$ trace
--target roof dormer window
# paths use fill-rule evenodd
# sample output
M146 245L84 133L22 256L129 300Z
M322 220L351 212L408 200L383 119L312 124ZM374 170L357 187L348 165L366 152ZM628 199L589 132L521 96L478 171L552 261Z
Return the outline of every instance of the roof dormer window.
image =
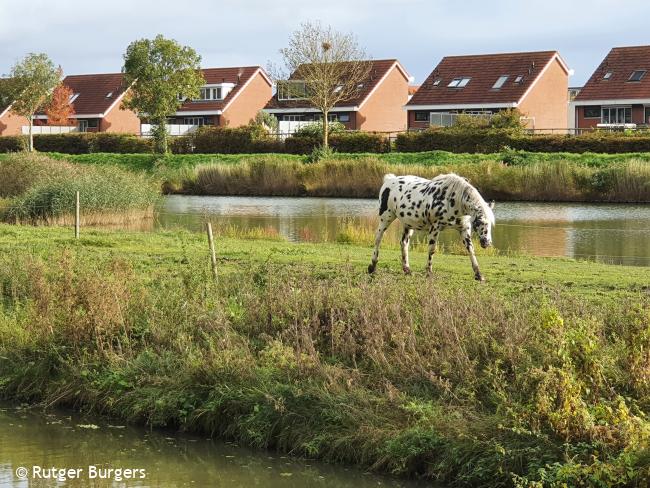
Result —
M305 82L300 80L289 80L285 81L278 82L277 87L277 96L278 100L299 100L307 98L307 90Z
M613 73L614 72L608 71L604 74L603 78L604 80L608 80L612 77Z
M646 71L644 70L637 70L633 71L628 80L628 81L633 82L638 82L642 80L646 73Z
M493 86L492 89L500 89L507 81L509 77L509 75L501 75L496 81Z
M200 95L198 100L208 101L213 100L222 100L222 91L221 87L205 87L200 89Z
M74 93L69 96L69 98L68 103L72 103L76 100L79 95L79 93Z
M472 78L468 77L458 77L460 78L455 78L446 86L453 88L463 88L468 85Z

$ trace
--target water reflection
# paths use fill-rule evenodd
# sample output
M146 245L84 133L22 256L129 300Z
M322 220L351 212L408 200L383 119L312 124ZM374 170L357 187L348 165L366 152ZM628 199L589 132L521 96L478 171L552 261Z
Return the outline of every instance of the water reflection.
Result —
M394 487L416 487L415 483L372 475L353 469L297 460L265 451L256 451L192 436L173 434L131 427L101 419L57 413L30 412L11 408L0 408L0 486L20 488L31 486L47 487L54 486L82 487L91 486L178 487L182 486L243 488L251 486L293 488L311 486L327 488L342 487L366 488L379 486ZM63 483L52 481L20 481L15 474L18 467L26 467L31 472L33 466L83 469L80 479L71 479ZM145 469L146 478L119 482L89 480L89 469L91 465L101 468Z
M504 202L496 205L497 226L494 230L494 245L501 250L521 251L540 256L565 256L589 259L618 264L650 266L650 205L617 204L613 205L588 204ZM354 228L361 234L370 236L375 232L377 205L375 200L358 199L229 197L169 196L159 211L156 225L163 228L178 226L200 231L206 216L222 225L230 225L242 228L270 227L291 241L334 241L345 229ZM443 232L440 243L445 246L455 245L458 240L456 232ZM397 224L392 224L388 238L396 241L398 233Z

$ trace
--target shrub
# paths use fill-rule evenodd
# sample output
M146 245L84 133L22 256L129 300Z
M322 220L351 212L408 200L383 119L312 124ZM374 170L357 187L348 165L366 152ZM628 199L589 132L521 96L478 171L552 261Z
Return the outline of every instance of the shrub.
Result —
M94 134L84 133L71 133L67 134L40 134L34 136L34 149L41 152L58 152L70 154L84 154L90 152L90 140Z
M332 135L330 139L330 144L332 148L339 152L350 153L381 153L390 151L390 145L388 140L380 134L376 133L360 132L345 132Z
M265 138L261 135L258 130L251 126L238 128L216 127L206 127L204 126L191 135L192 143L194 147L194 152L206 154L215 153L227 154L246 153L273 152L283 152L283 142Z
M25 137L21 136L5 136L0 138L0 153L14 152L23 151L27 149L27 145Z
M584 152L605 153L650 152L650 137L646 135L629 137L619 133L598 132L579 136L557 135L526 135L510 130L483 128L477 128L470 130L462 130L455 128L432 128L423 131L398 134L396 141L396 150L403 152L414 152L440 150L458 153L490 153L499 152L506 148L535 152L559 152L580 153Z
M22 152L10 155L0 161L0 198L5 198L14 197L22 194L29 188L43 181L56 177L63 172L72 171L72 166L66 162L53 160L45 156L35 153Z
M138 137L133 135L112 133L97 133L90 136L90 152L95 153L147 153L152 152L152 143L151 139Z
M317 121L310 124L305 125L296 130L293 135L300 137L308 137L321 138L323 131L323 125L322 121ZM328 124L328 134L332 135L333 134L345 132L345 126L342 122L334 121Z

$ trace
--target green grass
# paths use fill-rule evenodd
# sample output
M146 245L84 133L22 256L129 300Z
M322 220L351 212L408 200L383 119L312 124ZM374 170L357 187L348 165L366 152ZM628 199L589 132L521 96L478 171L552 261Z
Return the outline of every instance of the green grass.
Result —
M413 276L403 277L396 248L382 249L376 277L366 275L371 248L338 244L293 244L276 240L240 239L227 230L217 238L219 281L211 280L206 237L188 232L134 233L86 230L76 242L70 229L0 225L0 396L11 400L66 405L112 414L129 421L191 429L251 445L435 480L447 486L645 486L650 479L648 458L650 394L650 294L647 268L620 267L579 261L518 256L479 256L486 284L475 283L467 256L437 255L432 280L424 277L424 253L412 252Z

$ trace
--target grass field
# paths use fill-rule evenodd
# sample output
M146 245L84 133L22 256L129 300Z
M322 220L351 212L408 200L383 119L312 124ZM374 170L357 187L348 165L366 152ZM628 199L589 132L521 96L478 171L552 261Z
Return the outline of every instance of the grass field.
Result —
M424 253L412 252L412 277L401 275L397 248L383 249L376 277L365 274L371 248L338 244L294 244L276 240L217 237L219 281L211 280L206 237L182 231L146 234L85 230L76 242L70 229L0 225L0 395L7 399L96 410L134 422L196 430L255 446L439 481L445 486L646 486L649 481L650 287L648 268L620 267L561 259L486 255L479 258L487 283L474 282L467 256L439 255L435 259L433 280L424 277Z

